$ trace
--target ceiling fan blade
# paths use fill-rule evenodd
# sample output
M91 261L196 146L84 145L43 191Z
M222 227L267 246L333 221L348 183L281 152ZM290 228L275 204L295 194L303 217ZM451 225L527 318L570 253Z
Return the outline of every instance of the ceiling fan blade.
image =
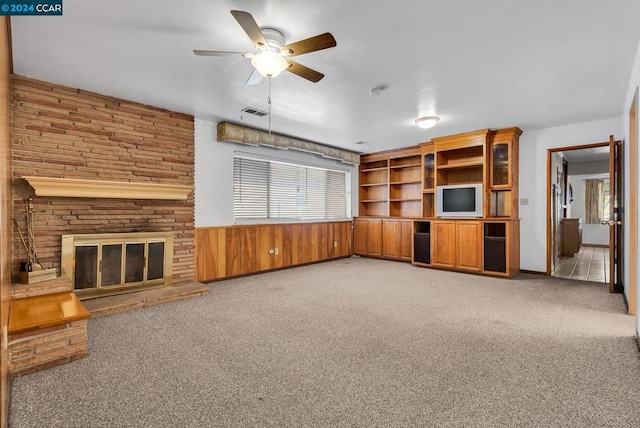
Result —
M262 80L263 76L254 68L251 74L245 84L248 85L255 85L259 84Z
M269 45L258 25L251 14L247 12L243 11L235 10L231 10L231 13L249 37L254 44L257 49Z
M242 56L246 58L249 58L253 56L252 54L242 52L222 51L199 50L193 50L193 54L200 56Z
M290 72L308 80L315 83L321 80L324 76L324 74L309 68L303 65L291 60L286 61L291 65L285 70Z
M282 55L286 57L293 57L307 53L334 47L337 45L336 41L330 32L319 35L296 42L282 46L281 51Z

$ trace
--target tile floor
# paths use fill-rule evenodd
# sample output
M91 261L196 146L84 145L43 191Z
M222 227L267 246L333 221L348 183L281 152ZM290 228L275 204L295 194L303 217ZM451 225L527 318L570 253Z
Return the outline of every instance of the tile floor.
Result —
M609 251L608 247L581 247L579 252L572 257L562 257L558 267L552 276L566 278L598 282L608 282L609 278Z

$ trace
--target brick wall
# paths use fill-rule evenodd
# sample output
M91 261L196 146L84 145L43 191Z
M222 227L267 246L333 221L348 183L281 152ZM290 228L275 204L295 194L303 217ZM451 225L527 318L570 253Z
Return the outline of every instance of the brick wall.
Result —
M61 234L154 231L174 231L174 282L193 280L195 271L194 252L194 201L192 192L186 201L36 197L33 189L21 176L35 176L194 185L194 122L192 116L139 104L98 94L13 75L11 92L12 104L13 216L26 233L23 198L34 197L36 248L40 261L45 268L55 267L60 275ZM26 254L18 234L14 232L12 272L15 277Z

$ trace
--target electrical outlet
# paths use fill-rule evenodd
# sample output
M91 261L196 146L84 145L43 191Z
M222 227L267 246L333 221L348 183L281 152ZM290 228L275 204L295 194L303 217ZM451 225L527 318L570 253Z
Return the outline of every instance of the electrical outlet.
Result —
M338 247L338 241L336 240L334 240L334 246L333 244L334 248L336 248Z
M524 206L529 205L529 199L527 198L521 198L520 201L520 205Z
M273 249L269 249L268 252L268 254L273 255L275 252L275 250Z
M275 248L275 255L278 255L279 253L279 248Z

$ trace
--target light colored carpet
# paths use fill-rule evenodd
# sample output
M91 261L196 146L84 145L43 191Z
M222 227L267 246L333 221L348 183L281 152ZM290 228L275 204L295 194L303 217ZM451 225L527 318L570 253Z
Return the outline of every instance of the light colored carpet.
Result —
M11 381L10 427L415 427L640 427L640 363L634 335L634 318L626 315L622 296L609 294L606 285L520 274L514 281L413 267L408 264L361 258L352 258L211 284L211 295L89 321L89 358Z

